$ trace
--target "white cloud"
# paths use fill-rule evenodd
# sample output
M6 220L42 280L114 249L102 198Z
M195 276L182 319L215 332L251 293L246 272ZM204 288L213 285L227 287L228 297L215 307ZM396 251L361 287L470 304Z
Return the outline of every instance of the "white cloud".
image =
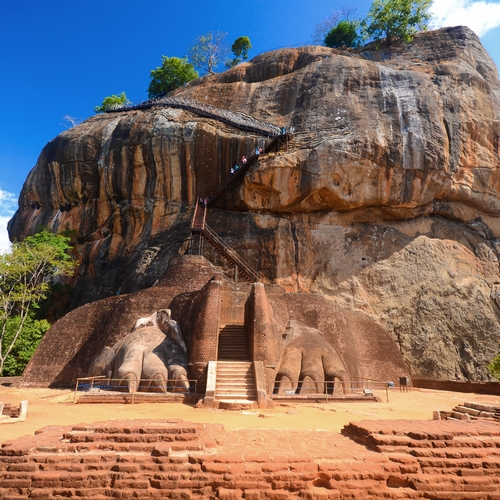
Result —
M12 217L8 216L0 216L0 253L4 253L8 251L10 248L10 243L7 230L7 224L9 220Z
M0 188L0 253L4 253L10 249L10 242L8 237L7 228L7 224L9 220L13 215L17 208L17 197L12 193L5 191Z
M434 0L430 10L432 15L430 26L431 28L463 25L470 27L480 38L489 31L494 29L500 26L500 2L495 1L471 0Z

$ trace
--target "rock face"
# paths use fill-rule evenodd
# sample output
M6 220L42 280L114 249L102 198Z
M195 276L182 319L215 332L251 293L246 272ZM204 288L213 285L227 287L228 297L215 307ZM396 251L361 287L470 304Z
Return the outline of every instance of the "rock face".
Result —
M500 245L500 87L496 68L473 32L462 26L417 35L412 43L395 43L390 49L366 47L348 53L322 47L306 47L265 53L225 73L203 78L176 91L176 95L224 109L246 113L260 120L297 129L294 138L277 154L263 154L242 185L226 199L225 209L210 209L208 224L264 276L264 282L277 284L290 293L301 292L319 294L336 309L363 315L387 330L399 346L412 375L481 380L487 378L486 364L497 354L500 337L499 307L495 301ZM258 134L240 131L230 125L180 109L157 107L96 116L58 136L44 148L21 193L19 209L9 226L11 237L22 238L43 224L58 231L69 230L75 234L75 255L81 263L74 287L70 308L119 293L129 293L154 285L164 273L170 256L187 253L190 220L197 197L212 197L228 177L232 165L266 139ZM208 249L204 253L214 264L222 264Z

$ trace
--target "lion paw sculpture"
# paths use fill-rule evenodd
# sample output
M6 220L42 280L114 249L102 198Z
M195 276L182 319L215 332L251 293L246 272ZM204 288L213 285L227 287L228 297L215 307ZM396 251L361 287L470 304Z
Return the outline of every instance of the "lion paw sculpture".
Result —
M344 394L350 391L349 385L350 379L344 361L338 352L319 330L308 327L299 321L291 320L287 328L286 339L286 345L276 379L277 390L280 394L289 391L303 393L322 393L333 390L334 385L341 386Z
M135 393L139 388L144 391L163 392L170 390L174 392L184 392L189 390L189 382L187 376L187 350L179 327L176 321L171 319L171 312L168 308L156 312L148 317L140 318L135 324L131 332L112 347L106 347L92 363L89 369L89 376L96 376L103 375L110 379L117 380L122 384L126 384L130 393Z

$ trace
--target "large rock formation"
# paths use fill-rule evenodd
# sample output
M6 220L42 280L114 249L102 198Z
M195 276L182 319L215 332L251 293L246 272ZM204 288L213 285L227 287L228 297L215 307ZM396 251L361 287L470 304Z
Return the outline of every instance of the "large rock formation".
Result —
M473 32L462 26L417 35L412 43L396 43L388 49L368 46L348 53L322 47L306 47L265 53L227 72L198 80L176 91L177 95L297 130L294 138L281 153L263 155L236 192L227 199L226 209L210 209L208 223L264 276L266 282L280 285L285 291L320 294L337 311L359 314L387 330L398 344L412 375L454 378L487 379L486 364L497 354L500 337L499 307L490 294L500 280L498 261L500 249L500 88L497 69ZM70 308L119 293L133 292L154 285L165 271L169 257L187 252L190 219L196 199L215 194L238 159L264 140L258 133L245 133L225 123L180 109L155 107L96 116L57 137L45 147L20 196L20 207L9 226L11 237L21 238L42 225L75 233L75 254L81 264L74 285ZM220 264L215 255L207 253L210 260Z

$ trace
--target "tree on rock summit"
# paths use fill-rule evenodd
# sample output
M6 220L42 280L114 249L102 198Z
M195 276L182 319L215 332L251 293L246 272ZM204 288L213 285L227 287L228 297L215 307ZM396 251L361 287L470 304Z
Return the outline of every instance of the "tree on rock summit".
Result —
M337 27L341 21L351 21L359 24L359 21L356 17L357 8L350 6L344 6L339 10L334 10L330 16L323 21L317 24L312 35L313 40L319 45L325 44L325 39L331 30Z
M189 59L195 68L198 68L207 73L211 74L215 74L215 70L220 63L224 60L229 53L229 48L225 40L227 33L216 31L210 31L205 34L197 36L192 47L189 50Z
M388 46L396 39L402 39L406 41L411 41L413 35L419 30L427 31L427 23L430 19L430 15L429 9L432 4L432 0L374 0L367 17L364 21L365 25L365 34L377 41L384 37Z
M159 97L177 88L182 86L192 80L197 79L199 75L192 64L188 62L187 58L170 57L162 56L162 65L151 71L150 76L151 80L148 89L148 96L150 99Z
M249 37L243 36L236 39L231 48L232 51L235 57L231 60L225 62L226 67L231 68L237 65L244 60L248 60L248 52L252 47Z
M130 104L130 102L127 98L125 92L123 92L119 95L111 94L113 95L105 97L101 105L94 107L94 113L103 113L114 109L120 107Z
M357 30L359 23L355 21L347 20L342 20L333 28L329 32L324 39L324 43L327 47L334 48L353 48L359 46L361 40Z

